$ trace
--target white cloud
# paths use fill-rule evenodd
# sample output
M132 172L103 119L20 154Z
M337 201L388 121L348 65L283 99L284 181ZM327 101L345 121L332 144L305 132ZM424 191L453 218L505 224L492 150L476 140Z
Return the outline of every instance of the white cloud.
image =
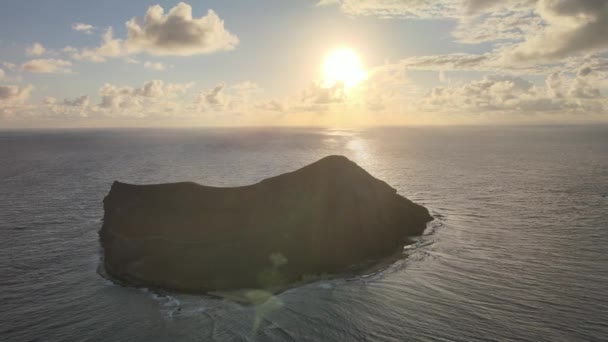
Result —
M225 95L225 89L226 87L224 83L221 83L210 89L200 92L195 102L204 109L222 110L229 104L230 100L229 96Z
M409 82L406 73L406 68L398 64L387 64L369 70L365 79L355 87L345 87L342 83L337 83L330 87L325 86L322 81L313 82L298 95L289 97L282 101L275 99L257 102L252 107L264 112L270 112L296 114L322 114L326 117L336 113L350 112L354 110L360 112L378 112L389 108L392 103L399 97L404 97L404 88Z
M55 97L47 96L42 99L42 103L46 105L53 105L57 103L58 102L56 98Z
M85 95L72 100L64 99L63 104L67 106L78 107L88 107L90 102L88 97L89 96Z
M535 12L532 7L523 7L498 10L473 16L461 18L460 22L456 29L452 34L458 42L464 43L475 44L486 42L509 41L519 41L524 39L528 34L542 30L544 23L542 19Z
M83 32L86 34L92 34L92 33L95 28L94 26L89 24L83 23L76 23L72 24L71 28L76 31Z
M487 76L480 80L472 81L464 84L435 88L430 91L418 104L420 110L446 112L479 113L499 112L523 114L546 112L561 113L565 112L572 113L602 112L606 110L606 101L591 83L578 77L568 78L558 74L552 74L547 79L545 87L535 85L530 82L519 77L493 75Z
M166 83L160 80L155 80L145 83L139 87L120 86L106 83L98 90L102 101L98 104L93 104L89 96L85 95L71 99L65 99L61 101L54 97L46 96L37 105L24 103L32 88L20 88L15 86L5 87L0 87L0 118L21 119L35 119L39 118L52 119L81 118L100 119L129 118L178 117L191 115L191 109L184 106L180 96L184 94L192 87L193 83Z
M193 83L166 83L161 80L152 80L137 88L126 86L119 86L107 83L100 88L99 93L101 97L101 101L98 106L99 110L110 116L126 116L143 117L174 114L174 111L179 108L183 102L179 99L179 95L186 93L193 85Z
M93 48L87 48L79 50L69 46L63 49L66 52L71 53L72 58L76 60L84 60L98 63L106 61L108 57L118 57L126 55L123 45L123 41L119 39L114 38L113 34L113 30L110 26L102 36L102 40L100 46Z
M257 92L262 90L255 82L245 81L229 86L222 82L211 88L199 92L195 97L194 102L196 110L203 113L207 113L211 112L225 114L234 114L241 115L255 106L251 98Z
M144 67L148 69L155 70L159 71L166 70L167 67L161 62L149 62L149 61L144 63Z
M42 55L46 52L46 48L41 44L36 42L36 43L33 44L26 49L26 54L29 56L38 56Z
M456 53L411 57L370 69L368 78L355 87L347 88L339 84L328 88L316 82L303 91L285 99L253 99L263 91L256 83L248 81L235 84L220 83L203 91L189 92L192 83L166 83L156 79L135 87L108 83L99 89L100 102L94 101L88 96L59 100L48 97L39 105L58 115L152 117L200 117L207 113L211 117L223 117L225 113L242 115L266 113L268 117L328 117L339 112L366 113L370 115L386 115L393 112L478 114L485 113L527 114L532 113L606 113L608 102L602 92L608 91L608 34L608 0L442 0L433 2L424 0L321 0L317 6L332 6L350 16L373 16L385 18L449 20L453 26L452 36L457 43L475 44L487 43L476 47L467 47L459 51L483 51L479 53ZM165 70L169 66L164 62L144 61L161 59L136 54L189 56L233 49L239 44L238 38L227 30L222 19L213 11L194 18L190 4L180 3L166 12L160 5L149 7L144 17L130 19L126 24L126 35L115 36L111 27L103 33L101 43L96 47L80 49L68 46L62 51L75 59L102 62L110 58L122 58L127 63L135 63L151 70ZM32 72L70 72L71 63L60 59L33 59L22 64L20 69ZM31 89L4 86L4 96L8 98L0 108L5 117L9 106L12 113L25 106ZM435 71L439 73L441 86L431 90L407 79L428 75L410 70ZM73 24L74 31L89 32L94 29L90 24ZM16 66L3 63L0 78L6 78L5 69L11 76ZM42 54L52 54L60 52L48 51L40 44L41 49L30 47ZM485 76L481 79L470 81L471 74L470 70ZM540 75L546 77L544 84L538 81ZM458 80L462 75L467 81ZM325 115L314 116L311 112Z
M29 85L24 87L13 85L2 85L0 88L0 101L3 103L21 103L28 99L32 90L33 90L33 86Z
M288 110L288 106L283 102L275 99L272 100L264 101L258 103L254 105L254 108L266 112L271 112L284 113Z
M10 85L0 85L0 118L9 119L15 118L26 106L25 102L29 98L34 87L31 85L24 86Z
M357 93L351 97L362 100L360 104L364 105L367 110L375 112L382 111L390 107L391 102L400 97L405 97L409 96L412 88L407 73L407 69L399 64L387 64L371 70L366 80L359 85L355 90Z
M495 13L517 11L528 9L535 4L537 0L462 0L460 3L461 11L468 16L494 12Z
M402 60L399 64L408 69L421 70L474 70L487 69L492 56L488 54L477 54L453 53L453 54L421 56L412 57Z
M61 50L62 53L71 54L77 53L78 51L78 49L72 46L67 46L62 49Z
M155 55L190 56L200 54L212 53L217 51L234 49L239 42L238 37L226 30L223 21L213 10L209 10L206 16L196 18L192 17L192 7L185 3L181 2L166 13L161 6L157 5L149 7L143 20L134 17L126 23L127 37L123 39L114 37L114 30L110 27L104 32L99 46L92 48L76 49L70 46L66 47L63 51L70 54L73 59L101 63L110 58L122 57L127 61L134 61L129 55L144 53ZM159 64L148 64L149 68L158 70ZM79 28L89 27L83 23Z
M459 0L426 1L428 0L328 0L322 0L317 2L317 6L338 5L345 14L353 16L376 16L386 18L455 18L458 14L459 4Z
M259 85L253 82L249 81L245 81L236 84L232 86L233 89L240 92L250 92L261 91L261 89Z
M318 2L316 6L321 6L336 5L340 4L340 1L338 0L318 0Z
M130 53L145 52L155 55L175 55L188 56L209 53L222 50L233 50L239 41L237 37L225 29L224 22L213 10L209 10L206 16L198 18L192 18L192 7L185 3L181 2L165 14L162 6L156 5L149 8L143 20L133 18L126 23L127 31L127 37L125 41L125 45Z
M537 32L530 32L525 41L517 46L507 54L507 58L520 62L556 60L587 52L604 51L608 48L608 1L602 0L539 0L537 4L537 12L544 21L545 25L544 29Z
M586 68L582 68L580 72L573 78L566 77L563 73L557 72L553 73L547 78L546 83L547 87L552 95L559 98L580 99L597 99L602 97L599 87L599 81L593 74L593 70Z
M14 72L12 72L13 75L8 76L10 75L7 74L7 70L15 71L14 70L17 66L13 64L12 63L0 62L0 66L1 66L6 69L4 69L0 68L0 81L9 82L21 82L23 78L19 75L15 75L14 76Z
M347 102L348 98L345 87L342 83L337 83L330 87L326 87L320 82L316 82L311 84L308 88L301 92L299 97L290 99L287 106L287 110L291 112L306 112L325 113L333 107L337 105L341 105Z
M22 64L21 68L22 70L34 73L69 73L71 72L70 68L72 64L70 61L59 59L35 59L26 62Z
M533 74L542 75L562 70L576 71L581 64L588 58L572 58L561 61L550 61L542 63L518 63L504 58L504 52L512 48L512 44L497 49L491 52L482 54L459 53L455 53L439 55L415 56L406 58L388 66L394 69L431 71L449 72L447 71L470 71L496 73L507 73L521 75L529 75Z
M315 105L323 105L335 103L343 103L346 99L346 94L344 85L340 83L336 83L336 84L330 87L325 87L320 84L314 84L304 91L301 98L302 102L305 103Z
M514 109L521 105L522 99L535 100L538 98L538 91L532 83L517 77L503 76L486 76L484 79L470 82L465 84L449 87L440 87L432 89L423 100L422 104L424 108L431 110L474 111L472 112L485 111L492 111L509 108Z
M0 63L0 65L1 65L5 68L9 70L14 70L17 66L16 64L4 61Z
M604 0L443 0L437 1L415 0L326 0L316 3L320 6L338 5L344 13L354 16L370 16L400 18L441 19L456 20L458 24L452 33L458 42L475 44L486 42L507 42L511 44L500 47L496 52L501 54L504 60L500 64L529 64L554 62L573 56L580 56L585 53L602 52L608 51L608 42L605 38L608 34L608 1Z
M608 58L590 57L586 57L584 63L576 63L579 67L576 73L580 76L596 75L598 78L608 79Z
M22 116L37 117L43 117L47 119L85 118L95 117L98 112L97 108L91 106L89 96L84 95L73 99L65 99L60 102L56 98L48 96L44 97L41 102L43 105L30 108L29 112L22 113Z
M528 8L534 5L537 0L439 0L435 1L421 0L317 0L317 6L325 6L336 5L340 7L341 11L348 15L355 16L375 16L383 18L403 18L426 19L459 19L494 12L502 12L517 11Z

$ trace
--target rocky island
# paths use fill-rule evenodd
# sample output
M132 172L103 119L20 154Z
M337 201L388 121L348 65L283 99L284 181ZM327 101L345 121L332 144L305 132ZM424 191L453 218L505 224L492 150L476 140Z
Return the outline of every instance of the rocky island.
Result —
M427 209L399 195L394 188L375 178L353 162L342 156L329 156L293 172L266 179L254 185L229 188L210 187L192 183L137 185L114 182L104 201L104 221L99 234L104 253L103 265L107 274L114 279L129 285L198 293L242 289L277 289L302 280L310 275L341 272L351 265L367 260L391 255L404 246L405 237L420 235L432 219Z

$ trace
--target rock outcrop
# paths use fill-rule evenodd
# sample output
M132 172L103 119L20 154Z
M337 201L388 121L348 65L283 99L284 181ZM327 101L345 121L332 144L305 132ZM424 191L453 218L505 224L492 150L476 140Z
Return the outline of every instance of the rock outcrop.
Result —
M427 209L397 194L395 189L372 176L353 162L342 156L330 156L293 172L270 178L250 186L227 188L210 187L192 183L149 185L133 185L115 182L104 200L105 215L100 237L104 253L104 266L108 276L130 285L160 288L190 292L203 292L249 288L279 288L315 274L336 273L355 263L392 254L404 245L404 237L420 235L432 219Z

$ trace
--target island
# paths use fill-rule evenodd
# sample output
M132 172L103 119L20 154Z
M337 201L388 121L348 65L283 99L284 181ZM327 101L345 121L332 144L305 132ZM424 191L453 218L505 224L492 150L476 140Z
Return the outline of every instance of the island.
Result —
M104 219L99 233L103 254L103 269L110 278L126 285L196 293L249 289L278 290L322 274L339 274L353 265L390 256L403 249L409 237L421 235L432 218L427 209L403 197L393 188L343 156L329 156L297 170L267 179L252 185L227 188L205 186L190 182L152 185L134 185L115 181L104 201Z

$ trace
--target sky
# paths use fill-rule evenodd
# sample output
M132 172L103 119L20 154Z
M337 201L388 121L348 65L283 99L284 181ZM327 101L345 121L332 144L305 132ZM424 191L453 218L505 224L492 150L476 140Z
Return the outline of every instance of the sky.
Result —
M0 128L264 126L347 126L608 123L608 0L316 0L116 1L50 1L6 0L0 13Z

